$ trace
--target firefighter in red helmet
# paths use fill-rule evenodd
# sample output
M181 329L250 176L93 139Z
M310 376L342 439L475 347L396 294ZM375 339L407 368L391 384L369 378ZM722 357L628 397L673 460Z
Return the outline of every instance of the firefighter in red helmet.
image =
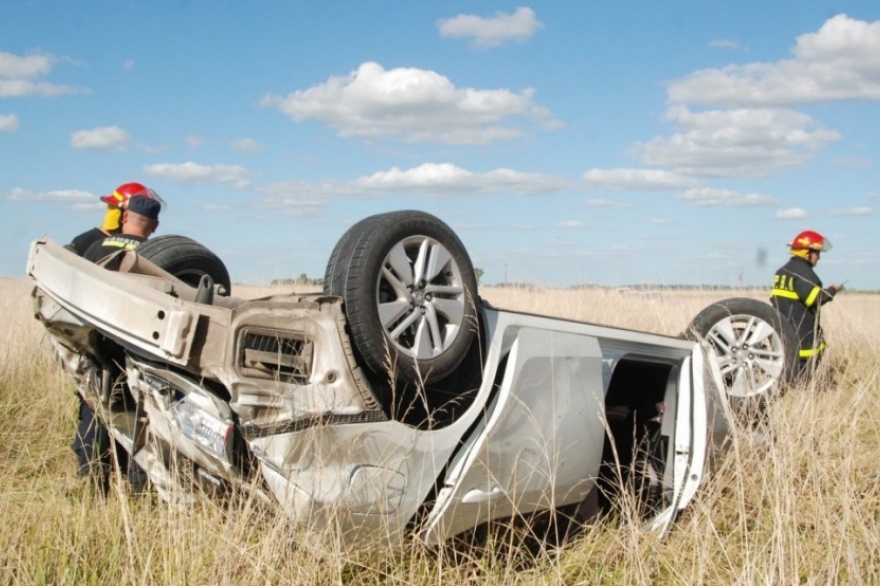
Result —
M813 269L819 261L821 253L830 250L832 246L829 240L817 232L808 230L799 233L789 245L791 257L787 263L776 272L771 295L771 302L784 318L788 319L796 328L800 341L799 357L800 361L800 374L805 375L817 364L826 346L819 320L819 311L822 305L831 301L837 293L843 289L843 285L835 284L823 289L821 280Z
M94 476L105 491L107 487L109 465L112 458L110 451L111 440L106 430L87 403L80 396L77 428L71 448L77 456L79 472L82 476ZM124 214L131 199L136 196L142 196L158 202L160 209L165 207L162 199L156 192L140 183L132 182L120 185L111 193L100 198L107 206L102 226L91 229L77 236L64 247L83 257L92 244L104 241L108 237L121 234ZM123 450L117 450L117 458L124 458L125 454Z
M132 182L120 185L111 193L100 198L107 206L102 226L93 228L75 237L66 247L82 257L92 243L100 241L109 236L119 234L121 230L121 219L128 202L133 196L140 195L157 200L164 210L165 205L163 200L156 192L140 183Z

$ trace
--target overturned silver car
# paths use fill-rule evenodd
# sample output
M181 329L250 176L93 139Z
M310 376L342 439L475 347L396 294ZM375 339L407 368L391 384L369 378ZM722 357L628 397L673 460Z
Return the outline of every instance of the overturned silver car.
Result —
M691 340L497 309L480 300L472 264L461 241L443 221L419 211L403 211L371 216L352 226L340 239L329 260L322 294L284 295L248 300L229 295L229 277L215 255L178 235L148 249L157 254L119 253L110 270L82 259L47 238L33 243L28 261L37 316L45 326L64 367L112 437L160 495L170 501L185 499L196 487L210 494L248 492L275 503L317 543L328 538L349 545L395 542L412 533L432 545L487 522L543 511L564 511L577 520L613 506L616 491L635 491L646 530L664 531L696 493L710 449L727 433L726 397L762 394L789 369L788 332L775 314L749 306L705 316ZM729 339L749 342L752 352L732 360Z

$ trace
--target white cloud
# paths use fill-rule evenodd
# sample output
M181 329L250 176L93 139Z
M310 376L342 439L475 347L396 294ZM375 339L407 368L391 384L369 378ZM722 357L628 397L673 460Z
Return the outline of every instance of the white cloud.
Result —
M128 132L117 126L108 126L87 130L83 130L77 131L71 134L70 146L74 148L82 148L96 150L126 150L130 141L130 136Z
M730 190L717 188L703 187L690 189L676 196L676 199L693 202L697 206L741 207L771 206L776 204L776 199L770 196L759 194L743 194Z
M122 67L124 71L130 71L134 70L135 66L135 60L130 58L123 61Z
M254 189L267 197L260 205L277 208L299 215L311 213L336 198L378 198L402 193L418 197L455 198L497 194L511 194L530 196L546 194L569 188L570 184L566 179L534 173L525 173L502 168L483 173L472 172L452 164L426 163L413 168L402 170L397 167L347 181L306 182L302 181L277 182Z
M694 186L699 183L696 179L677 173L664 170L619 168L615 169L602 169L594 168L584 173L583 177L584 181L593 186L614 190L674 190Z
M7 114L9 115L0 114L0 132L9 132L9 133L17 131L19 127L19 123L18 118L16 114Z
M590 207L620 208L632 208L636 206L632 203L626 202L622 202L604 199L591 199L586 201L586 205Z
M675 133L632 145L631 154L644 165L662 167L684 174L702 177L763 177L803 165L830 143L841 139L840 133L824 126L806 114L792 110L790 106L841 100L880 100L880 21L866 22L840 14L826 21L817 32L800 35L795 42L791 59L765 63L751 63L697 71L668 85L668 99L673 106L666 111L666 119L677 126ZM834 166L871 166L869 159L832 159ZM710 43L717 47L736 48L731 41L720 39ZM724 108L697 111L693 104Z
M871 161L868 159L860 157L849 157L847 158L834 158L830 160L830 165L837 167L866 168L871 168Z
M66 94L81 93L89 93L89 90L72 86L58 85L46 82L35 82L30 80L16 79L6 79L0 78L0 97L23 97L32 96L49 97Z
M668 89L669 100L678 103L691 103L731 107L752 106L773 106L859 99L880 100L880 20L869 23L840 14L825 22L817 32L799 36L793 49L794 58L771 63L752 63L744 65L730 65L721 69L708 69L695 72L671 84Z
M190 148L194 149L199 147L203 145L206 140L204 137L195 135L189 135L184 138L185 144Z
M49 73L55 58L48 55L38 54L22 57L6 52L0 52L0 78L30 78Z
M528 39L545 26L536 19L534 11L527 7L519 7L512 14L499 12L492 18L485 18L473 15L462 14L452 18L439 20L437 24L441 37L466 38L472 38L474 45L482 47L491 47L500 45L511 40L522 42Z
M586 227L583 222L576 220L566 220L565 221L561 221L556 225L560 228L565 229L578 229Z
M36 54L23 57L6 52L0 52L0 97L20 97L35 96L48 97L73 93L89 93L87 89L73 86L59 85L41 81L35 81L34 78L46 75L51 72L52 67L56 60L52 55Z
M783 210L776 211L776 217L784 220L803 219L808 216L807 212L801 208L796 207Z
M402 170L397 167L354 180L348 184L357 191L381 193L395 191L413 191L428 195L458 195L508 193L531 195L553 192L569 187L569 182L562 178L534 173L525 173L503 168L496 169L485 173L475 173L449 163L440 164L426 163L413 168Z
M456 87L448 78L433 71L413 68L397 68L386 71L380 64L368 62L346 77L334 76L324 83L283 96L268 94L260 104L277 108L294 121L317 120L337 129L340 136L373 139L392 137L407 142L437 142L455 144L484 144L492 141L515 138L524 133L522 129L508 122L513 117L531 121L543 128L550 129L560 126L548 110L535 104L532 99L533 92L530 88L517 93L505 89L483 90Z
M87 192L78 190L58 190L42 192L35 192L26 190L19 188L15 188L11 191L8 199L16 201L50 202L83 203L94 203L97 197Z
M854 207L856 208L842 209L838 209L830 211L830 215L835 216L844 216L848 217L869 216L874 214L872 208L866 207Z
M319 210L325 206L332 197L350 195L342 190L337 190L333 183L312 183L296 181L285 181L272 183L264 186L256 187L255 191L265 196L263 200L257 203L257 206L279 210L288 215L296 217L306 217L315 215Z
M232 148L240 152L247 153L255 153L263 151L265 147L257 141L251 138L244 138L242 139L232 139L229 144Z
M240 188L249 186L252 175L243 166L218 164L212 165L203 165L192 162L187 162L182 164L172 164L168 163L148 165L143 167L144 173L149 176L182 182L207 183L229 183Z
M741 46L739 42L727 39L717 39L719 40L714 40L709 43L711 47L734 50L740 48Z
M684 106L675 106L667 111L666 118L682 129L670 137L657 137L645 143L636 143L631 151L645 164L672 168L680 173L701 176L765 176L777 171L793 168L803 163L828 143L840 139L838 132L818 126L809 115L786 109L742 109L693 112Z
M154 155L168 150L169 146L165 144L154 145L139 145L139 147L143 152Z

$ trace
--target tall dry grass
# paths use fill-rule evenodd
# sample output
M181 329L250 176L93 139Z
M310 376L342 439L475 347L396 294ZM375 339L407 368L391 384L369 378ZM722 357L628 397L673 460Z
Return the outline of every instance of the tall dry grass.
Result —
M429 551L412 541L390 549L318 557L300 544L302 538L274 509L246 500L227 508L203 501L184 509L169 508L150 497L131 496L122 482L104 499L75 475L75 460L68 447L75 423L73 387L53 362L39 324L30 315L29 284L24 280L0 280L0 309L5 320L0 332L0 511L0 582L19 584L803 584L880 584L880 432L880 363L874 340L880 328L880 298L867 295L841 295L823 316L831 343L822 384L795 389L768 410L764 442L736 441L698 493L698 497L664 539L638 532L638 524L625 519L593 526L561 548L536 556L509 534L497 534L478 547ZM664 293L659 300L602 291L517 290L487 288L481 293L496 306L673 335L682 332L692 317L707 304L730 294L723 292ZM251 296L272 292L265 289L238 291Z

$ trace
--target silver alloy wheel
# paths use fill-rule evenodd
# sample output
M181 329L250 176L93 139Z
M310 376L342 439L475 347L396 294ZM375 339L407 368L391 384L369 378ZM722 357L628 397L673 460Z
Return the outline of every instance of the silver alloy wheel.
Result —
M451 253L443 244L428 236L411 236L395 244L386 255L378 278L376 290L379 320L386 335L399 353L421 360L437 357L450 347L462 329L467 300L460 267Z
M325 275L324 294L341 297L349 334L356 354L370 372L384 379L389 376L401 382L422 384L429 378L437 382L459 373L457 369L475 347L479 325L477 280L470 258L464 245L452 229L437 217L417 210L402 210L372 215L351 226L342 236L334 248Z
M761 395L770 390L783 374L785 355L784 341L773 325L753 315L736 314L728 316L714 324L706 336L715 351L728 394L735 397L751 397Z

